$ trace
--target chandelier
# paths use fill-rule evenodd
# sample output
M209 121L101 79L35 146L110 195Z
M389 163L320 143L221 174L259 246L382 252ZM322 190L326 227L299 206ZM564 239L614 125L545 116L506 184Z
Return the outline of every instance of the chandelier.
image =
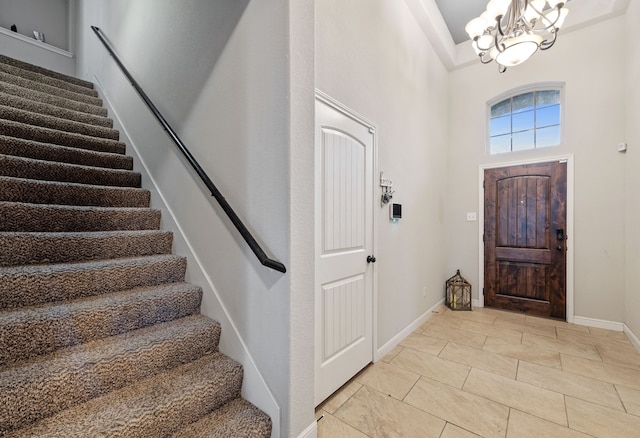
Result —
M558 32L565 20L569 10L564 7L566 0L490 0L485 11L478 17L473 19L466 25L465 30L472 40L472 45L481 62L485 64L495 60L501 73L510 67L523 63L539 49L546 50L553 46L556 40Z

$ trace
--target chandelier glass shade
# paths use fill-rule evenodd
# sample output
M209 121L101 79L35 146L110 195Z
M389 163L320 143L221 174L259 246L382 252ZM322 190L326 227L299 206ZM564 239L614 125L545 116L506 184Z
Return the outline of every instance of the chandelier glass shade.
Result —
M539 49L546 50L553 46L556 40L558 32L562 26L568 13L568 9L564 7L566 0L490 0L486 9L480 16L473 19L466 25L465 29L472 41L472 46L482 63L489 63L495 60L498 65L500 73L506 71L507 67L518 65L525 61Z

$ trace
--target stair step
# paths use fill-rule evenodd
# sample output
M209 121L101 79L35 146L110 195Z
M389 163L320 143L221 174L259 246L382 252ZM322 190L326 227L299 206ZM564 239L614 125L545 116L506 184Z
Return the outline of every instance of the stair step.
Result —
M171 232L155 230L139 231L76 232L72 233L39 232L35 233L21 232L12 232L0 233L0 246L3 250L0 254L0 266L11 266L56 263L70 263L84 261L146 256L171 253L173 236Z
M202 295L200 288L187 283L172 283L169 284L130 290L65 302L57 305L48 304L9 311L0 312L0 366L17 362L37 356L47 354L59 349L128 332L160 323L174 320L199 313Z
M103 138L117 141L119 138L119 132L113 129L69 120L49 115L45 115L4 105L0 105L0 119L9 120L22 123L36 127L48 128L67 133L75 133L93 137Z
M7 83L0 81L0 92L37 102L51 105L57 107L97 116L102 117L106 117L108 112L106 108L76 101L57 96L23 87L15 84Z
M0 124L0 135L53 144L103 152L124 154L126 147L124 143L111 139L100 138L76 133L64 132L49 128L34 126L29 124L7 120L3 120Z
M269 438L271 434L272 425L271 420L266 414L252 404L245 400L240 398L236 398L203 418L172 435L171 438Z
M0 231L31 232L72 232L95 231L136 230L156 230L160 228L161 215L160 211L146 208L123 208L105 207L71 206L6 202L0 201Z
M150 203L150 192L145 189L125 187L116 187L34 180L0 176L0 201L18 202L40 204L50 204L96 206L109 207L148 207Z
M133 170L133 158L126 155L94 151L27 140L14 137L0 136L0 154L29 158L40 160L112 169Z
M98 94L96 90L78 85L30 70L24 69L4 63L0 62L0 71L9 74L22 78L30 80L64 90L92 97L98 97Z
M5 106L31 112L37 114L52 116L57 118L105 128L113 128L113 120L109 118L63 108L45 103L35 101L10 94L4 93L0 91L0 101Z
M45 419L16 433L15 437L68 437L105 436L135 438L161 437L169 435L239 396L242 382L242 367L221 353L213 353L188 364L181 366L93 400Z
M0 431L15 429L135 383L143 379L147 379L213 353L217 350L220 333L220 324L206 317L196 315L115 336L90 342L58 351L15 366L0 372L0 398L5 406L0 412ZM233 371L242 374L238 365ZM94 435L86 430L83 436Z
M155 255L151 256L73 263L0 267L0 309L8 309L52 303L136 288L184 281L186 268L186 258L173 255Z
M54 162L0 154L0 176L46 181L69 182L83 184L117 187L134 187L139 188L141 183L141 173L119 169L110 169L72 164Z
M92 89L94 87L93 83L71 76L60 73L41 67L3 55L0 55L0 62L20 68L25 70L29 70L71 83Z
M17 85L21 87L59 97L95 106L101 107L103 104L102 100L96 97L89 96L71 91L62 89L28 79L23 78L0 71L0 81L10 84Z

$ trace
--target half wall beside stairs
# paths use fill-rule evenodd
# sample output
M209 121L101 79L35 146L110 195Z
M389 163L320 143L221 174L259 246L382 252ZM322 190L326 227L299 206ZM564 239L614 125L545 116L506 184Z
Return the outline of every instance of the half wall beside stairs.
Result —
M91 84L0 56L0 399L7 408L0 411L0 436L85 436L101 433L126 436L271 436L271 421L266 415L240 397L242 366L219 352L220 324L199 314L202 292L198 287L185 283L185 259L171 254L172 234L159 230L161 213L150 208L150 192L140 187L140 175L132 170L133 164Z

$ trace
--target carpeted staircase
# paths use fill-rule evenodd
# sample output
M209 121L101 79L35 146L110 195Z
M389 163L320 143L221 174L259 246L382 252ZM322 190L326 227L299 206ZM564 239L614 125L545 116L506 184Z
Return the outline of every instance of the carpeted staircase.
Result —
M171 254L173 234L160 230L160 212L150 208L150 192L140 187L141 175L132 170L133 163L91 84L0 55L0 437L270 437L272 424L268 416L240 397L243 374L241 366L218 351L220 324L199 314L202 289L185 282L186 258Z

